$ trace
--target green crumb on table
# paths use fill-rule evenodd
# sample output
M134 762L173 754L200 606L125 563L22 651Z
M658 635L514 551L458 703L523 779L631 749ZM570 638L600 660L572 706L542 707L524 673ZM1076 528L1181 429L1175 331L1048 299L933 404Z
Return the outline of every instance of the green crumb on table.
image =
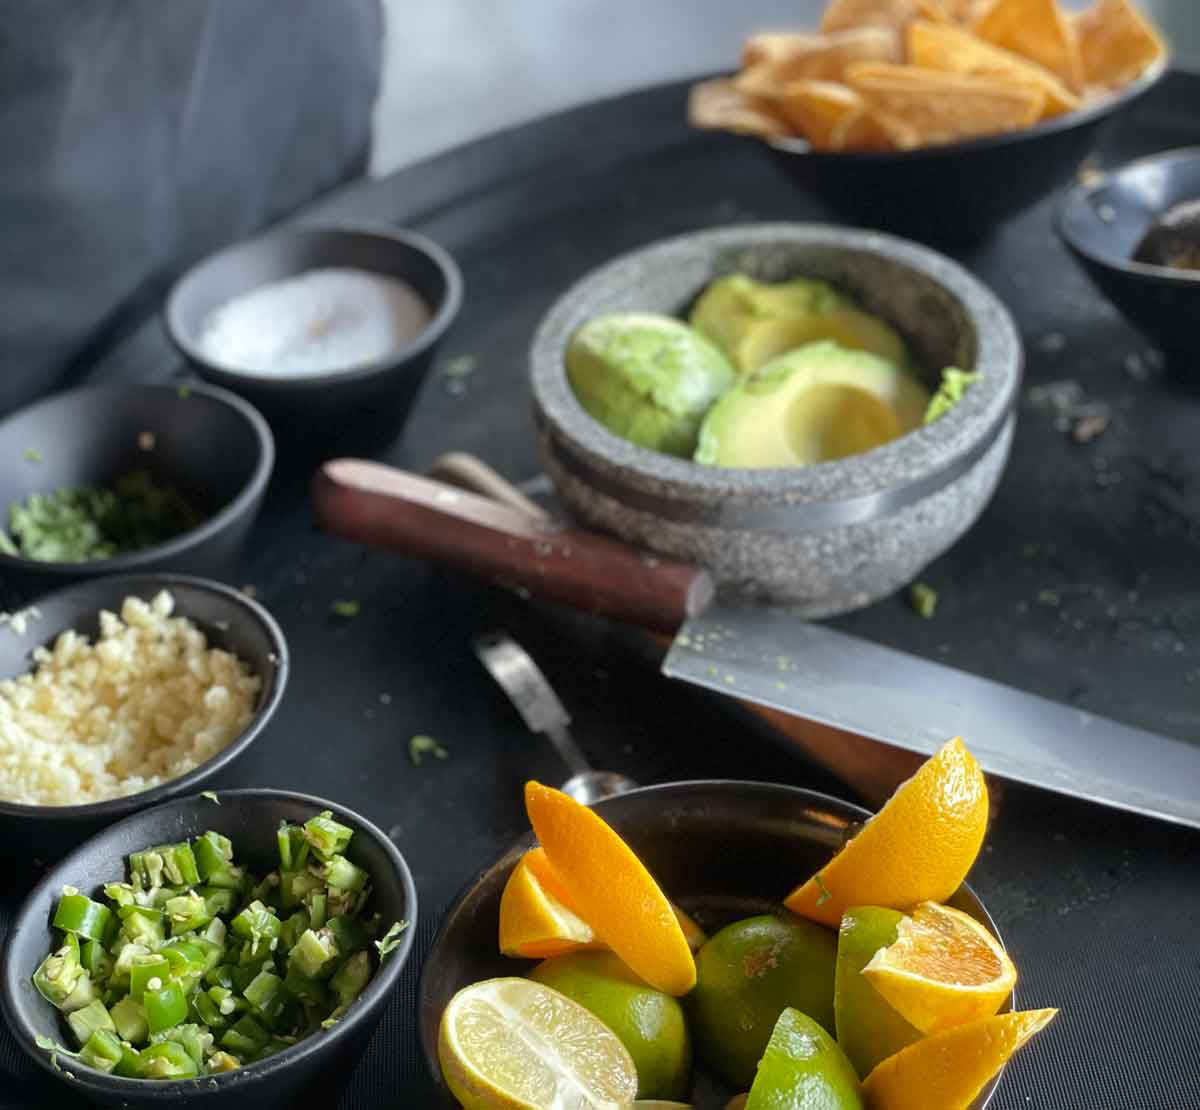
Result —
M350 619L359 615L361 611L361 603L355 600L336 600L330 605L331 612L340 617Z
M938 592L926 583L918 582L912 585L910 591L910 601L915 612L925 619L932 619L935 614L939 598Z
M444 376L454 378L467 376L474 372L477 366L477 360L475 356L467 354L448 360L443 367Z
M219 806L221 804L216 793L212 791L203 791L200 795L201 797L206 799Z
M157 482L147 470L134 470L117 479L110 487L63 487L48 493L36 493L8 507L9 543L3 546L7 552L40 562L79 563L106 558L160 544L197 526L204 519L172 486Z
M445 760L449 758L449 752L431 736L425 735L414 735L409 742L409 750L410 758L414 766L421 766L425 756L429 755L439 760Z
M820 906L831 900L832 896L818 873L814 877L814 881L820 892L818 897L815 905Z
M942 372L942 381L937 391L930 400L924 416L924 423L928 425L943 416L961 401L970 385L979 380L982 375L978 372L967 372L955 367L947 367Z
M382 938L374 942L381 962L393 951L400 946L402 935L408 927L408 921L395 921L389 928Z
M34 448L27 448L23 453L24 460L31 463L40 463L42 460L41 452Z
M186 400L190 398L191 394L191 390L189 386L185 384L180 384L177 389L177 395L179 399Z

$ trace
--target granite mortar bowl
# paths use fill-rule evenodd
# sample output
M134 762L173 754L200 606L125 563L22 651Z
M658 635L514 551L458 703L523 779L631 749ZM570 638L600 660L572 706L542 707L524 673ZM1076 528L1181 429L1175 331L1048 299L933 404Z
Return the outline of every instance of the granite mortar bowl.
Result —
M994 294L957 264L927 248L880 233L815 225L781 223L725 228L683 235L627 254L584 277L553 305L538 329L531 351L531 375L541 458L563 504L584 523L650 550L704 567L724 590L794 607L798 615L814 619L858 609L897 590L954 543L976 520L998 484L1011 444L1024 354L1012 317ZM581 407L568 382L563 359L570 337L586 320L608 312L635 310L681 315L710 280L735 272L774 282L801 275L828 280L900 330L932 390L943 367L953 365L982 374L956 407L934 423L868 452L832 462L787 469L730 469L705 466L638 447L611 434Z
M459 314L464 288L459 268L448 252L422 235L385 226L287 226L224 249L201 261L178 280L169 294L163 317L168 336L199 376L239 393L260 407L292 454L347 443L375 442L394 435L408 416L440 342ZM299 375L253 374L209 359L200 341L209 314L233 299L263 285L329 266L358 269L406 281L428 303L433 317L412 341L374 361L336 372Z
M289 653L282 630L266 609L237 590L215 582L189 576L169 574L143 574L94 579L68 586L37 600L21 635L10 627L0 629L0 681L22 675L34 666L30 653L40 646L50 647L62 632L71 629L94 640L98 632L101 609L119 613L123 600L132 595L148 601L166 588L175 599L175 614L187 617L203 631L211 644L236 654L263 681L253 715L243 732L218 753L185 774L144 791L104 801L72 806L46 806L19 804L0 799L0 864L22 876L61 856L113 821L176 796L197 790L244 752L266 727L282 700L289 674Z
M0 421L0 527L8 528L8 507L36 493L48 493L65 486L107 485L132 470L147 469L157 481L173 485L204 517L199 525L163 543L107 558L80 563L44 562L0 553L0 586L27 594L72 580L140 570L169 570L222 578L232 576L243 545L261 506L275 460L274 439L265 421L251 405L227 391L207 386L110 384L87 387L56 394L29 405Z
M1200 352L1200 271L1148 264L1134 260L1135 252L1156 221L1176 205L1200 198L1200 146L1162 152L1106 171L1064 193L1056 211L1056 230L1097 288L1137 327L1171 355L1184 356L1178 360L1181 369L1194 373L1194 356Z
M625 839L670 896L710 934L737 919L778 911L781 897L822 866L870 814L859 806L821 793L787 785L711 779L649 786L601 801L593 807ZM519 857L536 843L531 833L521 839L466 888L446 915L424 965L420 987L419 1018L421 1040L428 1068L449 1106L454 1105L442 1081L437 1056L438 1027L446 1005L458 990L481 979L526 974L536 963L502 957L497 948L500 894ZM719 1110L735 1092L697 1065L691 1103L699 1110ZM999 937L994 921L970 886L964 885L949 902L975 917ZM970 1110L984 1110L1002 1076L997 1076L983 1091ZM1001 1009L1014 1008L1015 995Z
M0 1004L18 1043L46 1072L96 1102L114 1106L217 1105L336 1105L336 1090L382 1016L411 949L417 918L417 896L408 865L387 836L368 820L339 804L309 795L266 789L220 791L217 803L199 795L180 798L125 819L86 842L47 874L25 901L6 940ZM48 1053L35 1045L36 1036L50 1037L62 1043L69 1039L56 1009L38 995L30 978L54 942L50 922L62 885L69 884L90 895L104 883L125 878L125 857L133 851L213 830L232 839L237 861L260 875L273 870L278 860L275 833L280 821L301 822L326 809L355 832L346 856L372 874L372 904L386 922L408 920L399 948L394 950L347 1013L332 1027L304 1039L280 1053L228 1073L191 1080L165 1081L126 1079L96 1071L73 1060L61 1060L55 1069Z

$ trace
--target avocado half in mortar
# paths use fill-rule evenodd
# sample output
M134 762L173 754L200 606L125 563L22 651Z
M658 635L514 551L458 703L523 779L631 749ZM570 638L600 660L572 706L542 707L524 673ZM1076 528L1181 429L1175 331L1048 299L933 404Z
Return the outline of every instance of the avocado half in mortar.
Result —
M846 349L826 340L787 352L741 380L712 407L702 425L695 461L709 465L745 468L791 467L834 460L873 449L921 426L930 393L906 370L868 351Z
M762 283L740 273L714 280L698 298L689 316L692 326L720 346L741 374L752 372L780 354L820 340L830 340L845 348L867 350L900 367L908 363L908 355L903 339L887 322L863 310L856 302L826 282L801 276L781 283Z
M695 452L701 422L714 401L733 385L737 376L724 354L710 341L679 320L652 313L628 312L595 317L577 330L569 342L565 359L568 380L579 402L588 413L617 436L650 449L688 459Z

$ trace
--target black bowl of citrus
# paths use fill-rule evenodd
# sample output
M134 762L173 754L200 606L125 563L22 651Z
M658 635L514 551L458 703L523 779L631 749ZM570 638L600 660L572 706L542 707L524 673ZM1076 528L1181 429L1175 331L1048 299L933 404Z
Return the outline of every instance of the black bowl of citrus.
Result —
M645 1099L716 1109L743 1095L746 1110L785 1106L799 1110L980 1110L989 1102L1007 1058L1055 1015L1053 1010L1013 1011L1015 971L981 902L963 882L986 832L988 805L984 776L958 740L945 745L874 817L846 802L789 786L725 781L668 784L606 799L592 811L537 782L526 785L526 807L534 830L473 884L446 917L422 975L420 1024L428 1065L444 1091L472 1110L557 1107L567 1091L584 1093L580 1106L627 1106Z
M283 1102L335 1073L334 1060L361 1044L374 1027L409 951L416 893L406 865L388 838L362 817L317 798L269 790L242 790L185 798L131 817L96 836L50 872L28 898L7 941L2 997L4 1012L19 1041L40 1065L99 1101L122 1105L200 1100L232 1091L258 1105Z

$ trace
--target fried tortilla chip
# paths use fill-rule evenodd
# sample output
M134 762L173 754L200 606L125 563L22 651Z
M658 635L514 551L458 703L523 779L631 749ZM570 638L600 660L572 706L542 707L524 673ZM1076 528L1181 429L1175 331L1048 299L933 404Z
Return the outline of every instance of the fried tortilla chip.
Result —
M908 146L947 143L1031 126L1041 115L1046 96L1039 90L990 77L959 74L911 66L864 63L849 68L845 81L858 92L884 125L886 120L901 121L911 131L908 138L893 136L899 145Z
M698 128L729 131L766 138L791 134L790 125L767 103L739 92L730 80L721 77L693 85L689 93L688 116L691 125Z
M839 81L848 66L860 62L883 62L900 61L900 38L893 30L876 27L867 27L855 30L829 33L814 37L814 41L796 44L789 52L751 67L734 79L735 88L746 95L774 99L782 98L786 85L801 80Z
M979 18L990 4L992 0L940 0L942 7L951 21L962 24L971 25Z
M918 14L918 0L831 0L822 18L821 31L826 32L854 29L865 27L884 27L899 32Z
M1164 42L1152 24L1139 13L1128 0L1095 0L1093 6L1076 17L1075 24L1080 46L1084 79L1087 85L1108 89L1120 87L1135 79L1148 67L1167 54Z
M1037 62L1056 76L1074 93L1083 89L1083 73L1078 39L1074 26L1059 8L1055 0L993 0L973 24L972 30L980 38Z
M805 79L789 84L778 104L779 110L809 142L813 149L830 151L890 149L893 145L889 134L869 111L861 95L847 86L836 82Z
M741 68L745 70L760 64L774 61L819 44L823 37L817 32L801 32L769 31L756 33L747 37L743 45L741 60Z
M1080 100L1046 69L1017 54L986 42L957 27L916 20L907 30L908 59L914 66L965 74L990 76L1042 90L1045 97L1043 119L1079 108Z

